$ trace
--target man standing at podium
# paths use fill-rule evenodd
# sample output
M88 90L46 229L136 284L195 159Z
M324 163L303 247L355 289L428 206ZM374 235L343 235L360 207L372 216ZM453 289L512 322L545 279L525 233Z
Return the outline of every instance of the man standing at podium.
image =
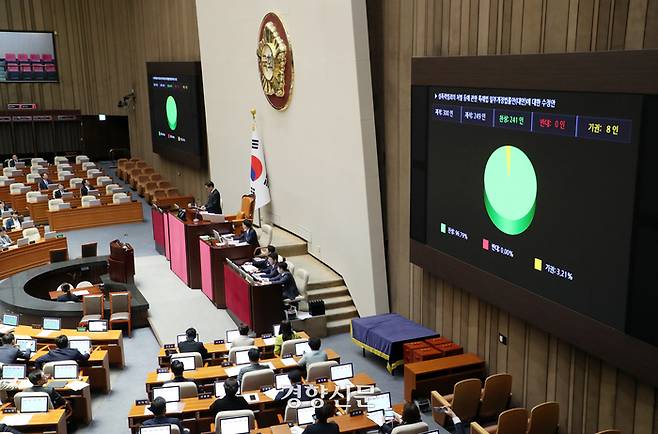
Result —
M218 191L215 187L213 181L209 181L204 184L208 193L208 200L204 206L204 210L210 213L218 214L222 214L221 201L220 193Z

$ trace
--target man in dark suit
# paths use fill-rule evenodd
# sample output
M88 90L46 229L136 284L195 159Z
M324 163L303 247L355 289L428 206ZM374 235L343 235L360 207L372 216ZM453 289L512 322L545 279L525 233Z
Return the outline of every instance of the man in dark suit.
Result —
M203 343L196 341L197 333L194 328L188 328L186 331L186 340L178 344L178 348L180 353L187 352L196 352L200 353L202 358L204 359L208 358L208 352Z
M65 361L71 360L78 362L88 361L90 354L83 354L77 349L68 347L68 339L66 335L59 335L56 339L55 343L57 348L38 358L35 363L38 369L41 369L46 362Z
M56 199L61 199L63 196L64 188L62 184L58 184L58 189L53 192L53 198Z
M184 377L184 363L179 360L172 360L170 368L174 377L169 381L174 383L179 382L186 382L191 381Z
M10 208L4 201L0 200L0 211L9 211L10 209Z
M268 265L262 269L259 273L260 277L262 277L270 279L275 278L278 274L278 253L275 252L268 255L267 261Z
M290 387L283 389L275 396L275 401L287 402L290 399L297 399L300 401L310 401L319 394L317 392L312 385L302 384L302 377L300 369L294 369L288 372L288 377L290 381L291 385Z
M28 379L32 384L33 386L24 390L26 392L43 392L47 393L50 397L52 403L55 408L59 408L67 405L67 401L52 387L44 387L48 380L41 370L38 369L33 371L28 375Z
M7 247L13 244L13 242L11 238L6 232L5 228L1 226L0 227L0 247Z
M269 282L275 284L279 284L283 285L282 295L283 299L293 299L297 297L299 293L296 283L292 274L288 270L288 264L284 262L278 263L278 268L279 274Z
M16 163L18 162L18 158L16 154L13 154L11 159L9 161L8 167L16 167Z
M243 232L236 240L240 242L246 242L254 247L254 248L259 247L258 237L256 231L253 227L251 220L245 219L242 224L243 228Z
M5 227L7 231L15 230L23 228L22 227L22 223L21 218L16 211L12 211L11 217L6 221Z
M82 185L80 189L80 194L82 198L82 196L86 196L89 194L89 190L91 190L91 187L88 181L87 180L83 180Z
M49 177L47 172L44 172L41 176L41 178L38 183L38 186L40 190L48 190L48 185L50 184Z
M248 356L250 363L248 366L241 368L238 374L238 383L241 384L244 374L254 371L264 369L269 369L268 365L263 365L259 363L260 357L260 353L257 348L253 348L248 351Z
M0 346L0 363L5 364L12 364L16 363L18 359L29 360L30 356L30 351L22 351L15 346L15 341L13 333L7 333L2 338L2 346Z
M221 198L220 194L217 189L215 189L213 181L209 181L204 184L208 193L208 198L206 203L203 208L206 211L210 213L222 214L221 202Z
M210 413L214 416L221 411L245 410L249 409L249 405L243 396L236 396L239 389L238 383L235 378L228 378L224 384L224 388L226 395L222 398L216 399L211 405L209 409Z
M17 430L12 427L9 426L4 423L0 423L0 432L4 433L17 434L23 434L22 432Z
M166 403L165 399L161 397L157 397L152 401L150 407L147 409L152 412L154 416L152 419L147 420L142 423L142 426L163 425L169 424L177 425L181 433L184 433L183 427L182 427L180 419L166 416Z
M70 302L68 301L79 302L81 298L74 294L72 294L71 290L72 288L70 284L65 284L61 285L61 290L65 293L61 295L57 298L58 303L59 302Z

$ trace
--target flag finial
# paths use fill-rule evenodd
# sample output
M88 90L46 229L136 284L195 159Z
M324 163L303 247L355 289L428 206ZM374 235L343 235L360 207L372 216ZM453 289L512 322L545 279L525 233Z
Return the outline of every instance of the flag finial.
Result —
M256 130L255 129L255 125L256 109L254 108L253 107L250 111L250 112L252 116L252 131Z

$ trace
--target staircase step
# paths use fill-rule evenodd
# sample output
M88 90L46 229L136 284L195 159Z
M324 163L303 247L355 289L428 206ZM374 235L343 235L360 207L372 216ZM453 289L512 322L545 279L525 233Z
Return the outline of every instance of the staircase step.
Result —
M343 320L327 321L327 331L329 335L333 335L343 333L347 333L350 331L350 327L351 319L341 319Z
M329 321L344 319L349 319L358 316L357 309L353 306L349 306L347 307L341 307L329 309L326 309L325 313Z
M302 268L309 272L309 276L308 289L315 289L341 285L345 285L342 277L330 268L312 256L307 254L302 255L292 256L286 257L286 260L294 264L295 269Z
M307 292L308 298L313 300L322 299L327 299L333 297L348 295L349 297L349 291L347 287L343 285L337 285L339 286L326 287L314 289L308 289Z
M331 309L343 307L349 307L353 306L352 298L348 295L344 295L342 296L332 297L324 299L326 309Z

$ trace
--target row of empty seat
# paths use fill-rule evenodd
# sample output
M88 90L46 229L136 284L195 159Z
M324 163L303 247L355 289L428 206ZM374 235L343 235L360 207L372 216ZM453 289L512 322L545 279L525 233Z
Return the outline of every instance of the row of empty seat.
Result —
M145 162L137 158L126 159L124 158L117 161L117 173L118 177L126 182L151 204L156 199L178 197L181 195L177 188L173 187L170 182L165 179Z

